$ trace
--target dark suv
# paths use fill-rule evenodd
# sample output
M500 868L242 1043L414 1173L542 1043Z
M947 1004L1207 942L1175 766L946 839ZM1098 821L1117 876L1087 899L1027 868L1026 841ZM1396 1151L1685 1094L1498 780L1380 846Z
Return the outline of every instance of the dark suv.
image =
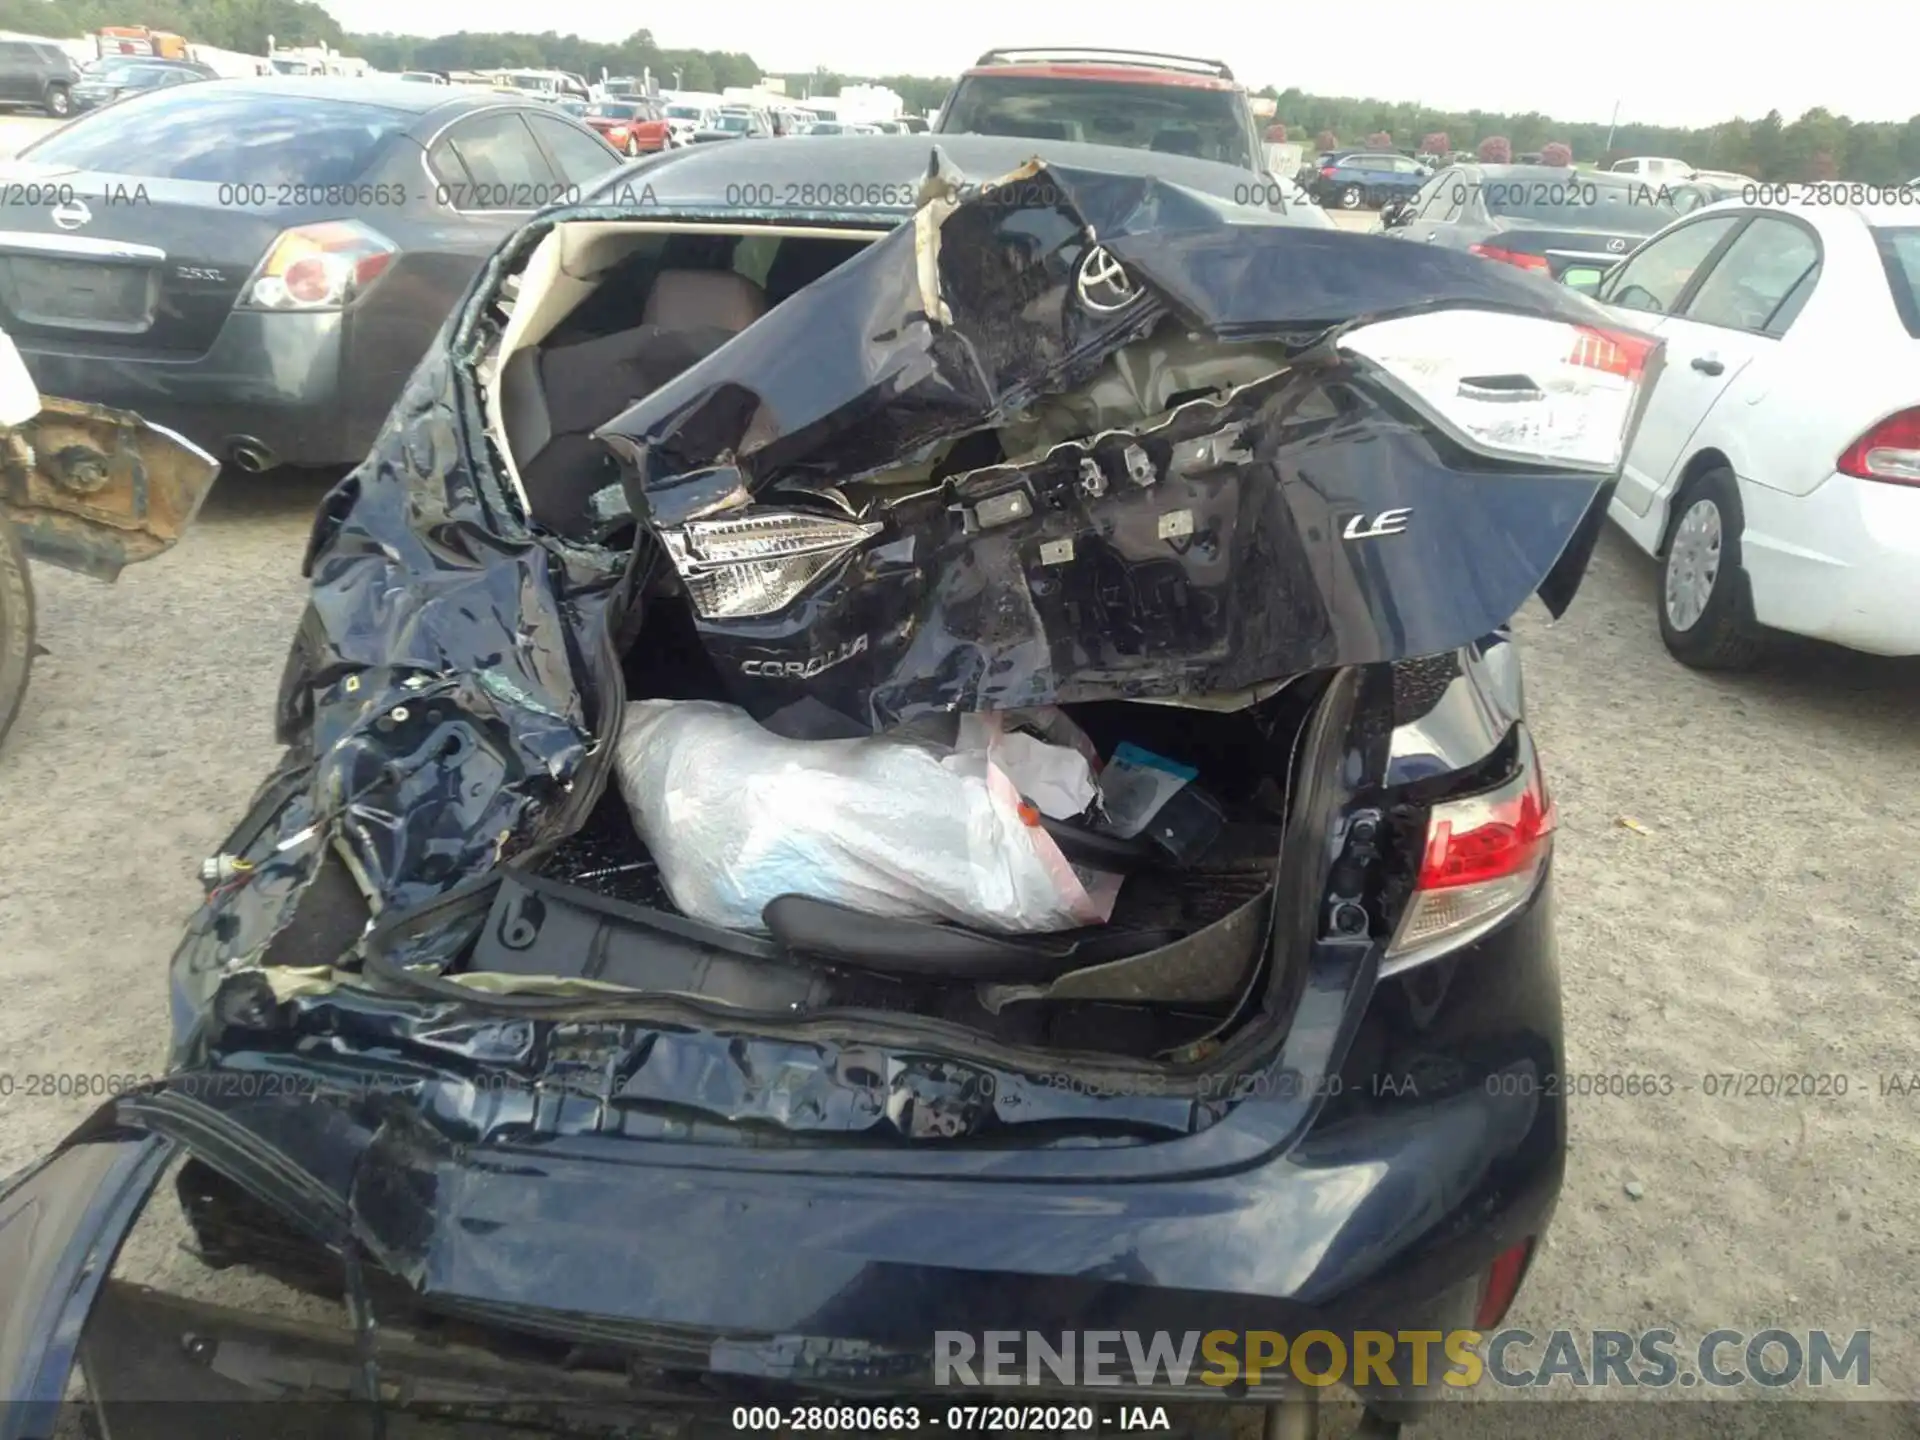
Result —
M1413 197L1433 174L1431 167L1421 161L1390 151L1347 151L1324 155L1316 175L1308 183L1309 190L1321 204L1347 209L1374 208Z
M18 38L0 38L0 106L29 106L41 109L53 117L64 118L72 112L72 92L80 73L69 55L55 42Z
M1246 92L1226 65L1217 61L1133 51L1069 48L990 50L959 78L932 128L936 134L976 134L1102 144L1203 158L1258 172L1264 171L1263 150Z

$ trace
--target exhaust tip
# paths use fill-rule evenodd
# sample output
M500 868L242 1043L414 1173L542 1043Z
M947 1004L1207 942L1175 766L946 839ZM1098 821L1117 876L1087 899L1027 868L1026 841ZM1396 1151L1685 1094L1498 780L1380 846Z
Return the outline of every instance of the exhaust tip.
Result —
M245 473L260 474L275 467L276 462L270 450L259 441L244 437L230 441L226 450L233 464Z

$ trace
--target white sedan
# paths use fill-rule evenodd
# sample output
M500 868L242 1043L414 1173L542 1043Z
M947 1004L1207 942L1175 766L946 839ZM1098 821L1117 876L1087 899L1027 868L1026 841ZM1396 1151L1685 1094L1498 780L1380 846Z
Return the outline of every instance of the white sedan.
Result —
M1665 340L1665 366L1651 391L1610 512L1627 535L1662 562L1658 623L1670 652L1694 668L1742 669L1760 657L1768 631L1784 631L1886 656L1920 654L1920 206L1760 206L1728 201L1695 211L1662 231L1606 274L1592 294L1626 325Z

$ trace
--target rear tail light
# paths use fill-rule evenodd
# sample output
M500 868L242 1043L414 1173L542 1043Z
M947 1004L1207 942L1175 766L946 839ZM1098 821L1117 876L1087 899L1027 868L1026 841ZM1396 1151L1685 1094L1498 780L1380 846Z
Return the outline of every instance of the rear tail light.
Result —
M734 518L692 522L659 534L688 592L693 608L703 618L741 618L774 614L796 599L828 566L883 529L882 525L771 510Z
M1495 1257L1482 1280L1481 1289L1476 1308L1474 1328L1482 1333L1491 1332L1504 1320L1516 1298L1530 1261L1534 1242L1530 1239L1513 1246Z
M1483 935L1526 903L1550 857L1556 817L1533 746L1522 731L1520 772L1503 786L1480 795L1436 804L1431 809L1416 888L1383 959L1381 975L1391 974L1455 948Z
M1499 458L1550 461L1558 465L1606 472L1620 465L1659 342L1637 334L1534 317L1479 310L1448 309L1401 317L1357 328L1339 339L1339 348L1372 361L1410 401L1452 430L1465 444Z
M1337 167L1329 165L1321 168L1319 173L1323 179L1332 179L1337 172Z
M298 227L282 232L243 289L237 306L244 309L309 312L340 309L354 299L386 271L397 252L397 246L378 232L358 221L332 221Z
M1835 466L1839 472L1856 478L1902 484L1920 485L1920 408L1913 408L1890 416L1869 430L1842 454Z
M1528 254L1476 243L1468 247L1471 253L1486 259L1541 273L1550 273L1550 264L1544 256Z

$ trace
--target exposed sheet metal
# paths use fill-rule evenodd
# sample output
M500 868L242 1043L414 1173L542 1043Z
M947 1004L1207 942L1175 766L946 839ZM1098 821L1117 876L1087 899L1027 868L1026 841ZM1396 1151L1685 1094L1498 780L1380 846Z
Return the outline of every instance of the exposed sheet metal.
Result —
M1018 707L1100 695L1166 699L1250 690L1303 671L1449 650L1497 627L1539 585L1610 488L1608 477L1476 468L1319 341L1364 317L1443 304L1493 307L1588 322L1592 307L1473 258L1294 226L1149 177L1027 168L1014 183L984 188L956 175L934 151L928 208L603 429L632 467L636 513L655 528L772 499L831 513L834 491L888 526L801 601L766 619L703 624L703 639L747 706L765 715L808 692L870 727L932 710ZM175 963L180 1013L189 1030L218 978L257 960L277 937L317 934L296 912L333 855L377 914L412 911L571 831L599 796L624 690L613 639L631 615L634 570L656 558L567 542L530 527L487 439L474 368L499 336L501 285L560 218L529 225L490 264L403 396L374 452L323 504L308 554L311 602L283 682L280 724L290 755L228 849L254 866L198 916ZM1116 353L1153 333L1246 350L1266 376L1113 431L904 488L885 483L968 437L1072 406L1078 389L1103 383ZM1406 534L1362 546L1340 538L1352 515L1412 506ZM971 532L961 512L1013 487L1029 496L1029 514ZM469 932L447 933L398 958L440 966ZM1073 558L1043 575L1039 548L1064 542ZM303 937L285 963L333 964Z
M38 414L0 437L0 521L13 523L30 558L111 582L128 565L151 559L174 546L194 518L219 472L218 462L191 442L130 412L59 398L43 398Z

